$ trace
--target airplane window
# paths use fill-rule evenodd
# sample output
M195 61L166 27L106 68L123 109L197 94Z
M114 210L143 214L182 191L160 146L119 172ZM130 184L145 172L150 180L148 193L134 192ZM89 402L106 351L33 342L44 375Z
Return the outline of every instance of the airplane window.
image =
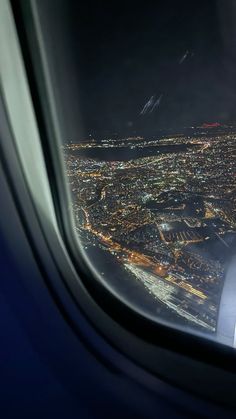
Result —
M235 74L236 58L234 44L236 35L234 21L236 9L233 1L204 1L190 2L186 0L177 2L115 3L59 1L51 12L52 20L41 14L49 47L52 73L63 130L63 151L77 234L85 252L102 282L133 307L156 320L224 341L224 335L230 334L230 345L233 345L236 315L233 302L236 291L234 261L236 250L236 106ZM50 7L45 3L48 17Z

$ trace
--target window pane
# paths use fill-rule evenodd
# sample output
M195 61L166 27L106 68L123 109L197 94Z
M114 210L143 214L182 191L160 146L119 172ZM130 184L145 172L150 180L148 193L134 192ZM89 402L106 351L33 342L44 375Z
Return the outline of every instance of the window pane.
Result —
M192 2L188 1L167 1L148 4L114 3L57 2L50 24L42 19L50 51L50 58L64 132L63 149L72 199L77 233L100 278L123 299L137 309L159 321L166 321L233 345L235 324L234 293L234 260L236 249L236 213L235 142L236 136L235 47L235 5L233 1L224 2L212 1L200 1Z

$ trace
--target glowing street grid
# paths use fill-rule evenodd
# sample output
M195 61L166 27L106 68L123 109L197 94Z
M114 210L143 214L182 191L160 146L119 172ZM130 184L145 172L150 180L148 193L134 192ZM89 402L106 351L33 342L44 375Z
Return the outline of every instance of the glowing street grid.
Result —
M78 234L88 243L94 243L107 252L146 288L158 304L163 304L175 315L183 318L192 326L212 332L216 331L218 309L227 265L232 247L236 248L236 190L235 151L236 134L232 127L215 133L209 129L202 133L194 132L190 136L181 134L168 137L146 139L140 136L121 139L113 138L99 140L91 139L77 143L69 143L64 146L64 150L68 177L73 199L73 206Z

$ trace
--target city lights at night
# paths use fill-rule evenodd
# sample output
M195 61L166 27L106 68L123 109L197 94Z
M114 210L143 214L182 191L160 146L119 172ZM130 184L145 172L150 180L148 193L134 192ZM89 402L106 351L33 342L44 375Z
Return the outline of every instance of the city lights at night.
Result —
M124 138L110 138L99 141L93 139L64 145L64 150L68 177L72 194L77 233L87 249L95 244L112 257L132 279L142 284L143 288L165 311L186 324L212 333L216 331L217 317L226 268L232 251L236 246L236 207L235 148L236 132L232 126L219 127L210 125L192 129L191 134L183 134L145 138L141 136Z

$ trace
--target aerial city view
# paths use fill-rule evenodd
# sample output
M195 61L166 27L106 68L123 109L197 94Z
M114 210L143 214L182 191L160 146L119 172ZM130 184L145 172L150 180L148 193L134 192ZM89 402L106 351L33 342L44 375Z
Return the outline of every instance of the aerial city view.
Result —
M236 248L236 187L235 166L236 150L235 146L236 130L233 126L222 126L216 122L189 129L185 134L176 134L146 138L140 136L124 138L90 139L86 141L65 144L64 149L68 177L73 197L73 206L77 231L86 249L96 246L112 256L114 267L118 264L122 266L121 275L129 275L129 280L141 284L144 292L148 292L153 301L175 320L209 332L216 330L218 308L226 269L232 253Z
M62 145L75 222L76 233L89 260L95 269L101 282L130 306L155 319L216 340L222 335L229 334L227 321L222 321L222 312L227 291L236 250L236 101L235 77L236 61L235 38L229 30L236 26L224 1L178 2L154 2L148 7L136 2L134 7L101 7L100 2L92 8L85 4L75 6L73 25L73 57L68 55L68 70L71 78L60 78L63 91L61 120L65 122L64 141ZM58 67L57 76L63 74L64 69ZM233 321L229 325L233 335Z

